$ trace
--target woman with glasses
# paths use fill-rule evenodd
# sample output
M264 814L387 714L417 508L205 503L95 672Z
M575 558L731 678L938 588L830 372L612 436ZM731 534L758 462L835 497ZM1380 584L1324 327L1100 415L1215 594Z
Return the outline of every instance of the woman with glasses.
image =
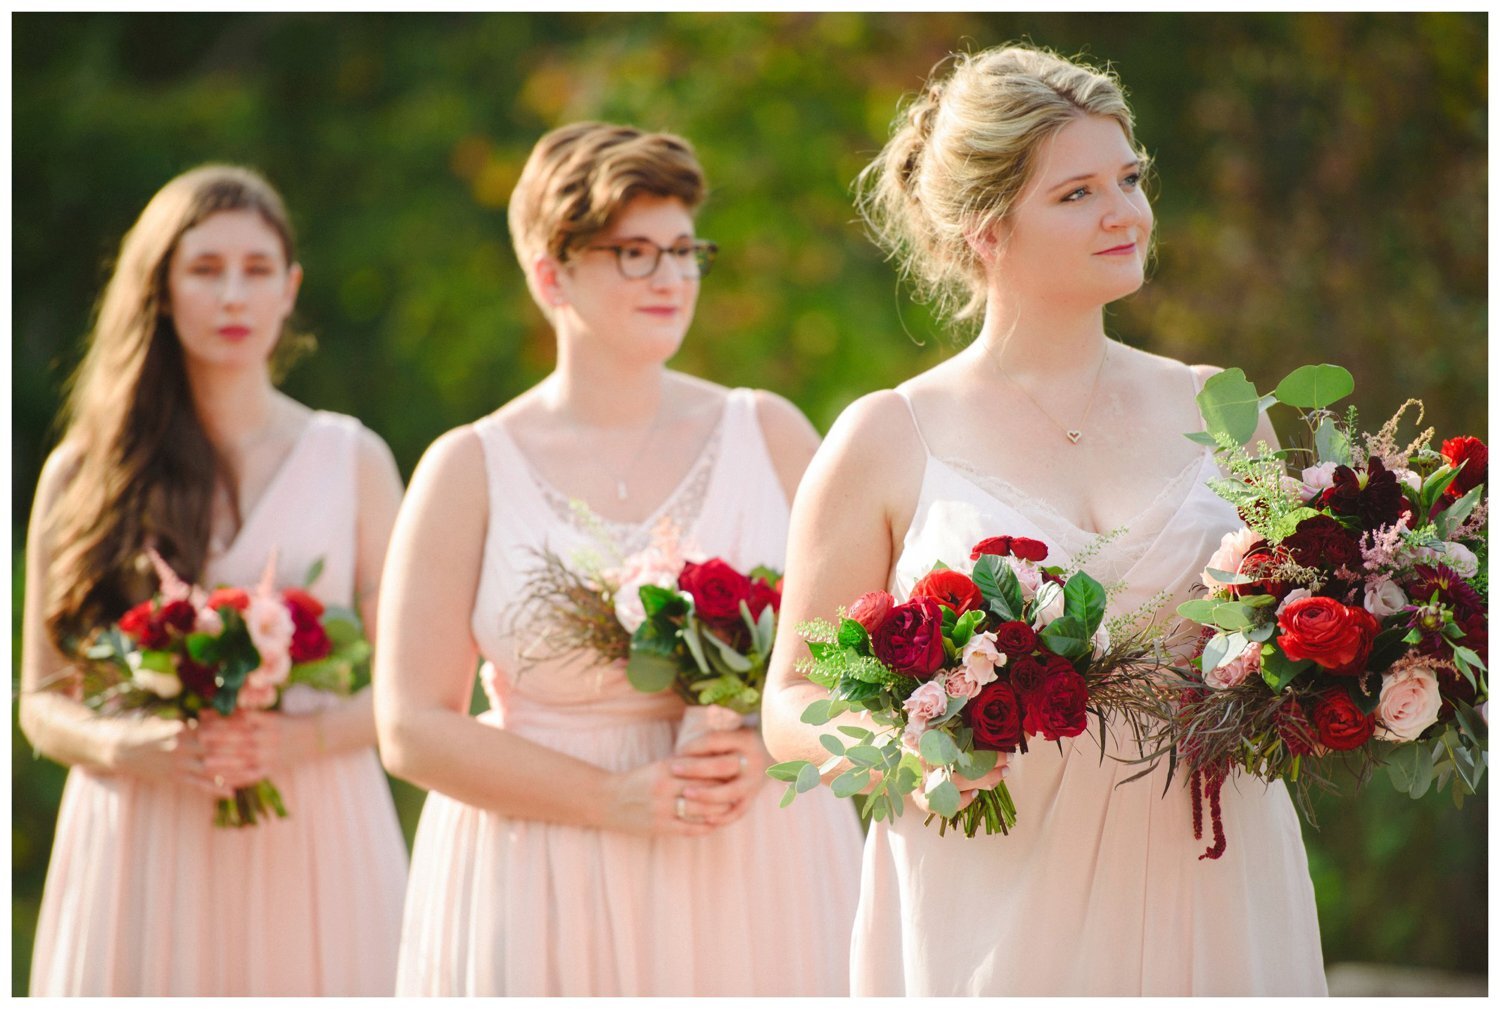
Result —
M796 407L766 392L722 387L666 369L692 321L698 288L716 249L693 232L706 183L691 147L679 137L585 122L554 130L536 144L514 192L508 213L513 242L531 292L557 335L557 365L547 378L494 413L442 436L420 461L394 536L382 613L377 717L384 759L391 772L431 790L417 834L396 986L402 995L836 995L847 992L847 945L856 898L859 831L850 805L831 799L782 811L764 781L768 757L756 728L710 731L673 753L684 704L672 692L640 693L618 667L587 655L539 656L527 649L547 615L521 611L541 548L571 562L582 551L607 559L641 551L666 519L685 543L742 569L783 562L789 501L819 439ZM477 660L491 709L475 719L467 714Z

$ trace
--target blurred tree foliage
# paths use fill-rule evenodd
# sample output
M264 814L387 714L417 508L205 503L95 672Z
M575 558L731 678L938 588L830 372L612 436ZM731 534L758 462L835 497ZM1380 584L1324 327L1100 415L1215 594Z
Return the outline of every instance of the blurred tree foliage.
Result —
M957 339L910 301L855 222L848 186L883 141L898 103L948 51L1023 39L1113 63L1132 92L1140 136L1155 158L1159 254L1152 284L1110 312L1114 333L1131 344L1194 361L1241 365L1264 389L1299 363L1334 360L1354 372L1365 418L1384 418L1408 395L1420 395L1440 433L1483 432L1486 420L1486 20L1484 15L674 14L424 15L13 15L13 529L19 550L39 466L57 436L51 423L117 242L151 194L175 173L210 159L257 165L284 191L300 233L306 275L299 315L322 345L285 383L304 402L356 414L389 441L405 473L438 433L484 414L546 374L553 347L511 254L503 215L509 192L536 136L561 122L592 117L681 132L696 143L714 189L699 226L723 251L677 367L729 383L769 387L790 396L824 430L851 399L936 363ZM1434 795L1412 804L1378 781L1359 798L1323 803L1322 830L1307 832L1327 957L1486 971L1486 799L1455 812ZM12 745L14 990L22 993L63 771L32 755L18 732ZM397 791L409 832L421 793ZM13 563L13 628L20 601L20 556Z

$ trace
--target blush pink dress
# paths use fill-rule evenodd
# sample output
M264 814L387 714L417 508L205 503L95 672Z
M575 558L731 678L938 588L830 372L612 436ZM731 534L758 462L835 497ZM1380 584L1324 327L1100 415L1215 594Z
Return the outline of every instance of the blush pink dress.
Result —
M31 995L167 996L390 995L393 987L407 856L386 778L373 748L316 758L273 775L290 816L242 829L213 827L214 799L192 788L73 768L65 786L39 920L30 984ZM210 555L203 583L247 586L258 582L273 546L277 551L277 582L297 586L318 558L325 566L310 591L331 605L349 606L353 600L356 520L355 471L359 421L342 415L317 412L227 550Z
M942 836L912 813L872 827L867 839L853 957L855 995L1218 995L1326 995L1314 898L1299 823L1284 785L1233 778L1223 792L1223 821L1229 848L1220 860L1198 860L1208 844L1192 837L1189 793L1179 777L1163 797L1164 772L1115 788L1139 768L1101 757L1096 739L1088 734L1013 757L1008 782L1019 816L1010 836ZM889 587L902 600L936 560L967 560L971 546L986 536L1009 534L1040 539L1050 547L1049 563L1066 564L1095 539L1034 495L956 459L937 458L929 451L918 503ZM1130 612L1160 592L1165 616L1187 597L1223 534L1241 525L1233 509L1205 483L1219 471L1207 451L1162 488L1156 500L1128 523L1127 531L1089 556L1082 567L1105 585L1125 583L1110 603L1110 615Z
M848 944L857 895L860 833L853 805L826 794L806 795L788 809L777 809L781 789L768 782L744 817L704 838L648 837L510 817L429 793L415 840L399 966L398 995L620 996L837 995L848 991ZM777 479L747 389L731 392L718 428L682 483L649 521L638 524L588 523L536 473L494 414L473 425L484 447L491 511L471 629L485 661L482 677L492 706L479 721L613 771L627 770L670 755L685 708L675 694L636 692L618 667L576 658L520 664L512 623L536 549L545 544L564 559L604 546L625 556L645 546L658 517L672 516L686 540L744 570L758 564L782 566L789 508Z

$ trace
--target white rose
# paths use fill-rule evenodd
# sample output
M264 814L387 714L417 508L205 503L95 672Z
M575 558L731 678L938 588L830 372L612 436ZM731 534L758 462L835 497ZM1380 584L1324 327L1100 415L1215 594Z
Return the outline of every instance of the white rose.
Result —
M1015 574L1022 592L1023 599L1029 600L1035 596L1043 581L1040 573L1035 566L1011 555L1004 558Z
M978 694L983 687L998 678L997 668L1005 665L1009 659L995 647L995 635L991 632L983 632L972 637L965 645L961 654L962 667L952 672L947 679L947 691L952 696L971 699Z
M1456 542L1445 542L1437 548L1444 564L1450 568L1462 578L1471 578L1478 573L1479 565L1477 556L1465 546Z
M912 724L920 720L924 725L931 720L941 718L947 711L948 696L941 684L928 680L919 686L904 702L903 706Z
M1036 614L1033 624L1033 629L1038 631L1063 615L1065 611L1065 601L1063 588L1054 582L1046 581L1038 589L1036 595Z
M1277 608L1276 612L1278 616L1291 604L1303 598L1308 598L1312 596L1312 592L1308 589L1304 587L1298 587L1288 592Z
M1366 586L1364 600L1364 608L1374 616L1380 618L1399 612L1408 602L1407 596L1400 587L1388 578L1372 579Z
M1382 739L1404 741L1416 740L1422 732L1436 721L1441 707L1441 700L1437 678L1430 670L1422 667L1408 666L1396 672L1383 675L1380 695L1376 711L1378 723L1375 735Z

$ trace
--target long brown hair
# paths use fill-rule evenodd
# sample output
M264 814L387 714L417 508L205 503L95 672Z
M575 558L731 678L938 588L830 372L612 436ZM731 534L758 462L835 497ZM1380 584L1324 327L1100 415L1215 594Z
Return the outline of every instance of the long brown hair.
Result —
M247 210L257 212L280 237L288 267L295 262L295 242L283 200L264 178L247 168L206 164L174 178L155 194L123 239L113 272L99 301L84 358L72 378L62 415L63 443L77 451L76 464L47 525L52 547L45 605L48 631L66 654L92 629L118 616L149 593L151 583L142 555L150 544L186 579L198 579L208 550L213 492L223 466L196 413L180 344L171 318L167 271L182 234L217 212Z

